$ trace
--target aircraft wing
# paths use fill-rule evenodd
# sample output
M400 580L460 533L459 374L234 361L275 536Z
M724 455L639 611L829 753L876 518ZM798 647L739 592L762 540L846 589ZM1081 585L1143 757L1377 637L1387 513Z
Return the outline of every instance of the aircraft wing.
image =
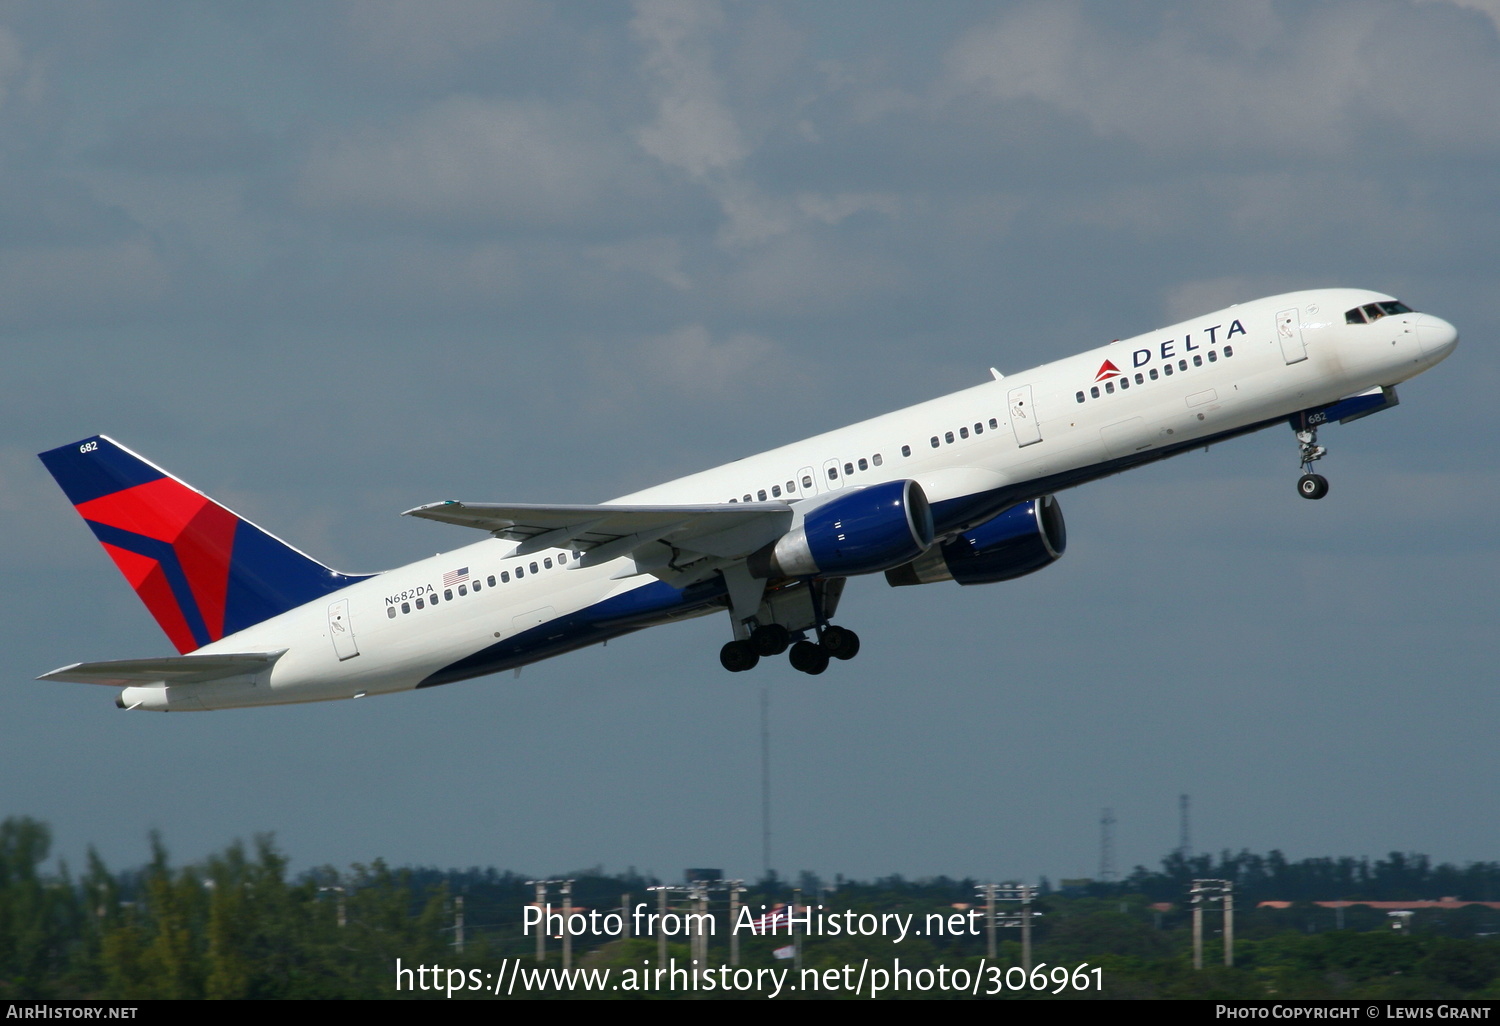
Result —
M450 500L405 511L404 515L485 530L500 538L521 542L520 553L565 547L583 552L582 566L593 565L633 553L639 559L644 550L665 546L666 558L659 562L678 569L704 555L717 561L740 559L785 533L792 525L793 511L787 503L755 503L665 506L615 505L559 505L470 503Z
M284 654L283 650L269 653L233 653L122 660L72 664L42 675L40 680L98 684L119 687L158 682L169 684L199 683L235 676L250 675L267 668Z

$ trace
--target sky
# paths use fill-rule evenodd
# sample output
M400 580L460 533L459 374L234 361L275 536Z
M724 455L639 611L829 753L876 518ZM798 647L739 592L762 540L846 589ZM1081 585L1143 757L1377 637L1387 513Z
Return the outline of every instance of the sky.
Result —
M558 874L595 866L675 877L690 865L760 876L760 694L770 694L773 868L784 874L1081 878L1099 873L1101 809L1115 810L1115 869L1154 864L1178 843L1178 794L1191 794L1195 850L1280 849L1292 858L1416 851L1450 862L1500 859L1497 633L1495 339L1500 307L1500 1L1477 0L1179 3L416 2L36 4L0 1L0 609L0 814L49 822L56 856L77 865L91 844L117 869L145 862L152 829L180 862L269 831L298 868L372 861ZM1455 323L1463 340L1452 359L1401 387L1399 409L1323 432L1330 497L1300 500L1292 432L1277 428L1062 493L1070 548L1052 568L1010 584L889 589L881 576L851 581L837 619L864 637L862 656L810 678L773 659L746 675L719 668L724 615L651 630L509 674L368 701L172 716L117 711L112 689L32 679L67 663L173 651L35 458L37 452L105 432L333 567L381 570L474 541L470 531L396 516L426 501L597 502L1047 361L1266 294L1331 285L1378 289Z

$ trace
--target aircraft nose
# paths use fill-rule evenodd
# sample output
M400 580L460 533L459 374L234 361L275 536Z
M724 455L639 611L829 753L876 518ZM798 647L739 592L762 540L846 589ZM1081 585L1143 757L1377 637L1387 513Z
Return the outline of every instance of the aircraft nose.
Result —
M1456 346L1458 339L1457 329L1447 321L1430 314L1423 314L1415 321L1419 340L1424 353L1431 359L1441 359L1449 355Z

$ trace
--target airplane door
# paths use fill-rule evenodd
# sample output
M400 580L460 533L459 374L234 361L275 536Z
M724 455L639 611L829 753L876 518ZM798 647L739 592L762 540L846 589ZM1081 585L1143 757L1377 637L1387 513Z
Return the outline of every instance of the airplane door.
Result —
M1289 365L1305 360L1307 355L1300 328L1300 321L1297 308L1279 311L1276 316L1277 335L1285 363Z
M360 654L352 629L349 616L349 601L346 599L331 603L327 610L329 634L338 659L342 661L355 657Z
M823 474L822 487L829 491L835 490L843 487L843 472L837 458L825 461L823 468Z
M1023 447L1042 441L1034 407L1032 389L1029 384L1008 390L1009 417L1018 446Z
M809 466L801 469L797 472L797 484L798 494L802 496L810 496L818 494L817 477L813 467Z

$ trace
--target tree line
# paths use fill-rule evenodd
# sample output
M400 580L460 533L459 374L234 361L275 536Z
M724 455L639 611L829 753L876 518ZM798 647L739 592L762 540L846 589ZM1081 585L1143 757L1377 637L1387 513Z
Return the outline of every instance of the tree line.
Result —
M435 965L487 973L508 957L535 964L535 937L522 929L523 910L536 893L523 875L489 869L393 868L379 860L341 870L326 866L294 875L270 837L234 844L196 864L174 866L160 837L152 835L150 861L135 869L112 871L93 850L78 874L65 864L48 871L51 830L38 820L14 816L0 823L0 998L223 999L442 997L431 992L395 991L395 966ZM1500 997L1500 909L1427 910L1395 924L1379 910L1352 908L1339 917L1308 902L1341 898L1372 900L1444 897L1495 901L1500 864L1433 865L1423 856L1393 854L1381 860L1311 859L1291 863L1276 851L1264 856L1245 853L1189 858L1169 854L1157 872L1138 868L1122 882L1039 889L1032 922L1033 964L1101 966L1105 987L1103 997ZM773 876L747 885L740 900L755 909L799 899L857 913L943 915L978 904L975 880L948 878L826 882L805 873L794 886ZM828 968L900 957L903 965L977 969L987 957L988 936L910 937L896 947L888 937L808 937L798 953L804 968ZM1236 965L1218 968L1218 918L1206 916L1209 969L1192 970L1190 917L1183 904L1191 878L1227 878L1236 884ZM572 903L583 909L613 910L642 901L655 908L654 877L596 869L573 873ZM587 937L574 942L574 966L638 967L659 956L658 939ZM786 938L745 938L740 953L743 966L788 966L777 954ZM998 963L1018 967L1023 959L1018 929L998 932ZM710 962L728 960L723 926L710 945ZM673 937L667 951L683 965L691 955L685 938ZM1297 902L1289 909L1257 909L1263 897ZM547 965L558 964L559 943L548 941ZM712 912L728 925L722 891Z

